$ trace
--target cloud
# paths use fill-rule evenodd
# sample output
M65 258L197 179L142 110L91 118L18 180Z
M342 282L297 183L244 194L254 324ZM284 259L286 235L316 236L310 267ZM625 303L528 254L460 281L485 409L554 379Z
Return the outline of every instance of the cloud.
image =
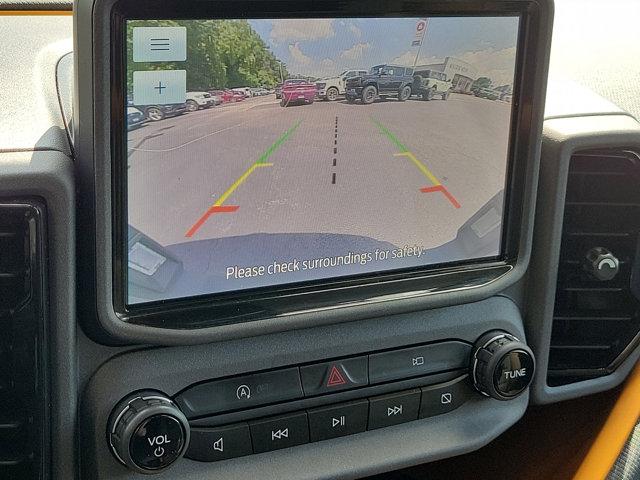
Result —
M331 76L337 74L337 66L335 61L329 58L325 58L310 70L309 74L319 77L326 77Z
M299 41L288 46L291 60L287 66L290 72L306 75L317 76L319 77L332 75L336 73L336 62L329 58L325 58L319 61L305 54L300 47Z
M412 66L414 62L416 56L416 52L412 51L408 51L391 60L390 64L405 66Z
M270 39L277 43L282 43L298 41L316 40L320 39L333 37L335 33L332 19L315 19L311 20L303 19L281 19L277 20L272 20L272 29L270 33Z
M355 37L360 38L362 35L362 30L354 24L352 23L350 23L348 27Z
M300 48L298 41L294 44L289 44L289 51L294 64L299 65L308 65L313 62L312 58L304 54Z
M336 61L326 58L319 62L315 62L311 64L298 64L294 67L296 72L305 75L313 76L319 78L330 77L336 75L338 72Z
M416 49L413 50L409 50L393 59L390 63L395 65L408 66L412 67L416 59ZM435 57L430 57L420 56L419 61L415 63L418 65L423 65L435 63L441 63L441 61Z
M321 67L325 69L330 68L335 69L335 67L336 65L334 60L327 58L325 58L325 59L321 61Z
M491 79L494 85L498 86L506 84L512 84L514 75L516 52L516 46L498 50L491 48L483 50L466 52L455 57L472 65L477 69L479 76L485 76Z
M350 48L342 52L340 56L343 58L350 60L357 60L361 59L365 52L372 47L372 43L358 43Z

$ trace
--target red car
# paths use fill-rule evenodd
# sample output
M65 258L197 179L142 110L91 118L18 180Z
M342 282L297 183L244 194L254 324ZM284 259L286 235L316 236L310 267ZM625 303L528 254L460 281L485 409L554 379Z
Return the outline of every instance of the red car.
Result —
M221 98L223 103L227 103L233 101L233 92L229 90L212 90L208 92L212 95L219 96L217 97Z
M305 80L301 79L291 79L285 81L282 88L280 105L284 107L297 103L308 104L312 104L316 95L316 85Z
M245 95L241 92L232 90L228 90L233 96L233 97L232 101L235 102L243 101L245 99Z

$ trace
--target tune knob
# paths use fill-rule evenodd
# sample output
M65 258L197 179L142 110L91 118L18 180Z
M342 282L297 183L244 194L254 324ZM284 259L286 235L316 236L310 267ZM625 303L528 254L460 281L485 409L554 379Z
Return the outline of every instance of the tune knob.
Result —
M483 394L499 400L510 400L521 394L529 385L533 377L535 366L534 356L530 348L511 334L501 331L491 331L480 337L474 346L471 365L473 382L476 389Z
M143 391L126 397L116 406L110 418L108 429L109 443L114 454L119 461L136 472L148 474L158 473L166 469L183 455L189 442L190 431L188 421L178 407L164 394L153 391Z

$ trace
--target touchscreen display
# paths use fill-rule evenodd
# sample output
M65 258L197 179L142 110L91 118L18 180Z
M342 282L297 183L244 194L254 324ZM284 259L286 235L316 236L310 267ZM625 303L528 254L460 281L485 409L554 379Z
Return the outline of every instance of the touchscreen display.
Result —
M134 20L126 20L126 134L126 171L127 304L135 304L264 287L406 270L500 257L510 139L519 20L517 16L492 17Z

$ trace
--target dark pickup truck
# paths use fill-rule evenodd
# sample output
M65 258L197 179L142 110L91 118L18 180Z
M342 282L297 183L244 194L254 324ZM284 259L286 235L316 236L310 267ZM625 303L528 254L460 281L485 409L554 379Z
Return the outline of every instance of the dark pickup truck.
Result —
M394 96L400 101L405 101L411 96L411 92L413 79L413 68L385 64L372 67L367 75L359 76L347 79L346 86L346 101L353 104L359 98L363 104L371 104L376 98Z

